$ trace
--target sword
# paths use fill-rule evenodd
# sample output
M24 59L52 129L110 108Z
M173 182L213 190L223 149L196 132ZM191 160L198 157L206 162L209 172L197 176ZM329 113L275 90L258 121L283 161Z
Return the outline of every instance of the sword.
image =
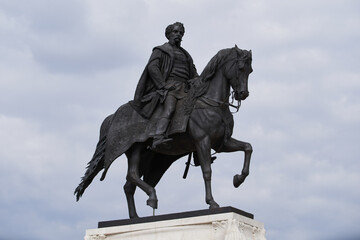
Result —
M186 165L183 176L183 179L186 179L189 169L191 161L192 153L191 151L188 156L188 159L186 163L185 163Z

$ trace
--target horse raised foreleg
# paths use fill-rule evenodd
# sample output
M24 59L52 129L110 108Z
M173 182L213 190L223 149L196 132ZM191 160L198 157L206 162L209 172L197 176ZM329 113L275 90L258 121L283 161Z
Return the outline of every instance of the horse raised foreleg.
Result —
M136 143L135 143L126 153L128 160L128 170L126 179L130 182L142 189L149 197L147 201L147 205L148 205L154 209L157 209L157 206L158 202L156 194L155 189L148 184L142 180L141 180L139 171L140 161L144 161L147 160L149 153L144 144Z
M240 186L244 181L249 174L249 170L250 164L251 155L253 151L252 147L250 143L240 141L233 138L230 138L222 147L219 152L227 152L244 151L245 154L243 167L241 175L237 174L234 176L233 180L233 184L236 188Z
M203 175L204 180L205 184L206 198L206 203L210 205L210 209L214 208L218 208L219 206L214 200L212 195L211 184L211 176L212 172L211 167L211 144L209 136L205 137L201 140L197 142L196 143L196 148Z

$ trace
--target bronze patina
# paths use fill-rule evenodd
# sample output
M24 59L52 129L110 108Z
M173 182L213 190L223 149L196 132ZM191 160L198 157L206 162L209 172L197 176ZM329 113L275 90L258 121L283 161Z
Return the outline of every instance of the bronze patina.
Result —
M199 76L189 53L182 48L180 44L185 31L182 23L176 23L166 27L166 35L169 41L163 45L155 47L148 63L141 77L133 100L119 107L117 111L106 118L103 122L100 129L100 137L93 157L88 164L86 172L74 193L77 200L81 197L96 175L103 170L101 180L103 180L112 162L124 153L128 160L128 169L124 189L127 200L130 218L138 217L135 206L134 195L136 187L140 187L149 197L146 204L155 209L159 206L155 187L171 164L182 157L193 153L195 165L201 167L205 184L205 199L210 208L220 207L214 200L211 189L211 164L215 158L211 156L211 149L217 153L243 151L245 155L241 174L236 174L233 179L233 185L238 188L249 174L250 159L253 150L251 144L232 138L234 122L230 108L234 107L238 110L241 102L249 96L248 85L248 77L252 70L252 51L242 50L237 47L222 49L212 58ZM231 98L238 101L238 105L228 102ZM187 174L187 167L184 176Z

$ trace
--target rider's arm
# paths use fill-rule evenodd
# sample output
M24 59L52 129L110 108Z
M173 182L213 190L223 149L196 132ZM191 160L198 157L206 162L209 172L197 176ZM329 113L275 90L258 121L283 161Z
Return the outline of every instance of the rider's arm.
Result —
M148 65L148 72L153 82L157 89L163 89L165 85L165 81L163 78L163 76L160 70L160 58L154 58ZM156 50L155 49L154 54L156 54Z
M194 64L192 62L191 66L192 70L192 75L194 75L190 77L193 78L199 77L198 72L197 74L197 70Z

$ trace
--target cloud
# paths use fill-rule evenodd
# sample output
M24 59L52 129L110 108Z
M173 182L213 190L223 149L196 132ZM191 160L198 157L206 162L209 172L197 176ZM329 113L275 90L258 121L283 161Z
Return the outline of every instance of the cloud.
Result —
M46 2L39 1L33 3L30 8L24 11L19 6L8 3L7 9L9 12L3 12L3 19L6 32L9 33L11 38L18 38L14 49L20 47L30 52L32 58L48 71L53 71L61 73L71 72L78 73L90 73L127 66L134 63L139 57L134 49L131 48L131 43L122 37L125 32L113 29L107 29L106 26L98 26L90 10L86 6L76 1L72 1L71 3L54 1Z
M105 117L132 98L137 82L154 46L165 43L164 30L167 25L176 21L184 22L186 29L183 45L192 55L199 73L218 50L236 45L253 51L253 71L249 81L250 96L235 115L234 137L251 143L254 148L249 177L239 189L232 188L232 176L242 170L243 153L219 154L213 166L213 190L215 199L223 206L230 205L255 214L255 219L264 222L268 239L335 239L360 236L356 224L359 220L359 190L358 135L360 114L358 54L360 50L358 44L360 19L358 15L359 3L355 1L292 1L187 1L78 1L4 1L0 5L0 93L0 146L1 218L0 239L48 239L49 235L64 239L82 238L87 228L95 228L98 221L128 217L122 186L125 182L126 160L124 156L114 162L104 183L96 178L78 204L72 194L94 151L101 122ZM202 175L199 168L191 168L187 180L182 180L185 159L181 159L171 167L157 187L159 198L158 214L206 208ZM140 216L152 215L152 210L145 205L147 195L138 189L135 196ZM19 224L23 227L22 233L14 230Z

